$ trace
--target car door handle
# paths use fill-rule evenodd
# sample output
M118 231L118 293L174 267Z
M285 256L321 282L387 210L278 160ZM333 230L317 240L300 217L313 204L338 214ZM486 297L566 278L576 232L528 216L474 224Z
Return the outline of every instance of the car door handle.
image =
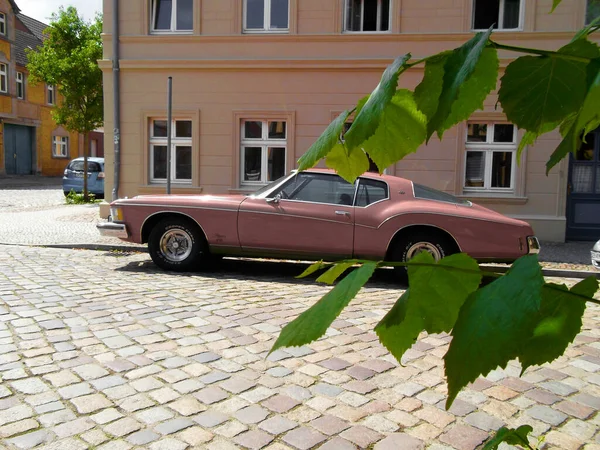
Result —
M335 211L335 214L338 215L350 216L350 212L346 211L342 211L339 210Z

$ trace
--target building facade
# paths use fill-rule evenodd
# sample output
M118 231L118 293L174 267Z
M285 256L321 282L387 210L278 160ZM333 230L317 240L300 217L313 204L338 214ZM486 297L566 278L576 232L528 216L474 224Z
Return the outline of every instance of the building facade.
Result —
M47 176L58 176L62 174L70 159L82 155L83 137L76 133L72 133L57 125L52 118L51 111L60 98L55 87L40 83L33 85L29 82L25 49L29 48L34 49L42 44L44 37L43 32L47 25L20 13L17 5L14 1L0 0L0 174L13 175L41 174ZM98 156L103 156L103 133L95 133L91 136L90 145L92 150L96 147Z
M415 59L459 46L473 36L473 32L497 24L496 41L511 45L555 49L569 42L575 32L598 13L596 0L564 0L551 15L552 0L131 0L119 2L120 100L120 197L166 192L166 142L167 78L173 79L172 193L248 193L296 167L296 162L337 114L350 107L377 85L384 69L396 56L410 52ZM429 144L385 171L472 200L503 213L529 221L542 240L558 241L579 236L577 221L600 232L600 184L599 139L588 139L588 145L593 145L591 161L581 152L586 166L565 160L546 177L545 163L560 141L558 132L543 135L536 144L526 149L518 162L516 152L522 133L503 116L495 93L488 97L484 109ZM99 63L104 72L106 140L106 198L110 200L114 176L113 137L112 0L104 0L104 59ZM413 89L422 78L423 68L416 67L401 76L400 86ZM502 71L515 55L500 52ZM585 202L573 203L573 196L584 191L588 196ZM101 209L103 215L109 214L106 203Z

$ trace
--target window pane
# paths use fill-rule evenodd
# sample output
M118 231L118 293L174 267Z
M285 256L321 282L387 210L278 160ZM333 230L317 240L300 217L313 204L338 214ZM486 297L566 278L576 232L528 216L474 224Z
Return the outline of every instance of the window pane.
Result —
M264 29L264 0L246 0L246 29Z
M167 179L167 146L153 146L153 178L158 179Z
M364 0L364 8L363 13L364 15L363 20L363 31L377 31L378 5L378 0Z
M165 120L154 120L153 123L153 131L152 136L155 137L167 137L167 121Z
M281 177L285 174L285 148L278 147L276 148L268 148L268 168L267 181L272 181L277 179Z
M283 190L290 199L319 203L351 205L355 190L354 185L347 182L338 176L332 175L327 175L305 174L295 178L295 186L286 185Z
M510 143L514 142L514 125L510 124L494 124L494 142L499 143Z
M346 31L361 31L361 0L347 0L347 16Z
M357 206L366 206L373 203L387 198L387 187L386 183L374 180L366 179L360 179L360 181L356 203Z
M191 138L192 136L192 121L176 121L175 126L175 136L179 138Z
M193 0L177 0L177 24L176 26L177 30L193 30Z
M588 0L587 2L586 21L586 25L590 23L598 17L600 16L600 0Z
M596 193L600 194L600 166L597 166L596 171Z
M172 0L155 0L156 4L154 30L171 30Z
M511 29L518 28L520 20L520 6L521 0L505 0L504 7L504 12L503 29Z
M388 31L389 29L390 13L390 0L382 0L381 22L380 30L378 31Z
M245 181L261 181L262 157L262 147L245 147L243 155L244 159L244 167L245 171L243 175Z
M511 184L512 168L513 152L493 152L492 159L492 173L491 188L510 188Z
M268 127L268 139L286 139L286 122L269 122Z
M593 165L587 164L580 164L574 163L572 169L572 174L571 178L573 193L593 193L593 185L594 169Z
M244 121L244 138L249 139L262 139L262 122L258 121Z
M0 75L0 89L2 92L6 92L7 90L7 79L6 75Z
M271 28L282 29L288 29L288 6L289 0L271 0Z
M176 146L175 171L175 178L178 180L190 180L192 177L192 150L191 146Z
M487 29L494 24L494 28L498 28L500 0L476 0L473 2L474 8L474 12L473 14L474 18L473 25L474 29Z
M484 187L485 171L485 152L478 152L468 151L466 157L466 163L465 186L468 187Z
M486 142L487 130L487 125L483 124L469 123L468 126L467 142Z

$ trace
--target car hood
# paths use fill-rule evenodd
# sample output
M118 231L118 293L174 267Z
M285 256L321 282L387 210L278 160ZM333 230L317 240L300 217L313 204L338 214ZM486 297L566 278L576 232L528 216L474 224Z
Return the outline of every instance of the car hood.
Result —
M157 195L141 195L129 198L115 200L111 205L120 206L132 205L145 206L165 206L169 207L180 206L190 206L199 207L220 208L227 209L238 208L240 204L246 197L243 195L213 195L175 194L171 195L163 194Z

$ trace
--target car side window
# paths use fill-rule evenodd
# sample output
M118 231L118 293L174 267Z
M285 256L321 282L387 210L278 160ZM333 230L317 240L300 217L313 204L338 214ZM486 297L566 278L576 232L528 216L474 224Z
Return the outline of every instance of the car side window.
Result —
M310 202L328 204L338 204L348 206L352 206L354 198L355 190L354 184L349 183L337 175L306 173L299 173L287 182L280 191L281 198L285 199Z
M364 207L381 200L388 198L388 187L385 182L364 178L366 179L360 179L357 196L356 206Z

